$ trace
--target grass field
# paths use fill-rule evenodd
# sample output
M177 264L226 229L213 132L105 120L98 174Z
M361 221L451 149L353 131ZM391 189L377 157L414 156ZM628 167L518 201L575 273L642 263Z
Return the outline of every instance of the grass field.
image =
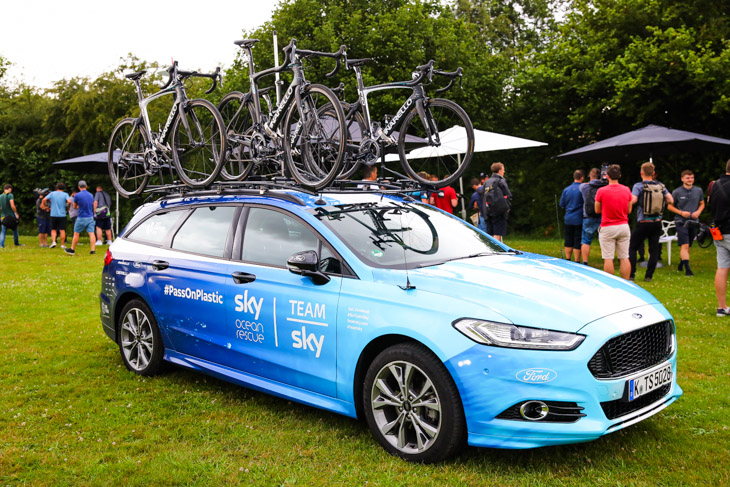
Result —
M679 249L673 249L674 266L657 270L653 283L642 283L643 269L638 270L637 281L662 301L676 319L679 349L678 380L686 394L666 410L643 422L590 443L520 451L466 448L462 454L440 465L412 465L390 456L373 441L365 423L282 400L175 367L152 379L141 378L124 369L117 347L104 334L99 321L98 296L105 246L93 257L83 244L72 259L58 249L39 249L33 237L20 237L26 247L0 249L0 485L308 485L476 485L566 485L691 485L714 486L730 484L730 318L715 318L714 288L715 250L693 248L692 263L696 277L686 277L675 269ZM557 256L562 243L555 239L506 239L515 248ZM591 264L599 264L599 252L595 244Z

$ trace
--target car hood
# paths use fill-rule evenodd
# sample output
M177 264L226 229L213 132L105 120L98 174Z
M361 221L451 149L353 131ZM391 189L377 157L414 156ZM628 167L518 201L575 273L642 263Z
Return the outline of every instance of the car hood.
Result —
M575 332L590 322L621 311L646 305L660 303L652 295L633 283L610 275L600 270L559 259L533 254L524 253L519 255L496 255L460 260L409 271L409 279L418 291L450 296L464 303L462 307L466 317L515 323L519 325Z

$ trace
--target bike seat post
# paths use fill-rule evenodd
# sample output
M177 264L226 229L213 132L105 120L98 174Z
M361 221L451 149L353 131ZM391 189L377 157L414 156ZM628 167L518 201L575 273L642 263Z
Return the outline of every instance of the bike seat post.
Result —
M141 87L140 81L141 80L138 79L134 80L135 88L138 98L138 102L140 103L142 102L144 98Z

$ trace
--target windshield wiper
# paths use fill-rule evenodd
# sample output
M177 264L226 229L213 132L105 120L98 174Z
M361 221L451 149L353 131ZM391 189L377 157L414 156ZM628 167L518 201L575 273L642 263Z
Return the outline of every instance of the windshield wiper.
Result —
M466 256L462 256L446 259L442 261L431 263L418 265L417 268L430 267L428 266L440 265L449 262L458 260L474 258L482 256L486 256L495 255L495 252L481 252Z

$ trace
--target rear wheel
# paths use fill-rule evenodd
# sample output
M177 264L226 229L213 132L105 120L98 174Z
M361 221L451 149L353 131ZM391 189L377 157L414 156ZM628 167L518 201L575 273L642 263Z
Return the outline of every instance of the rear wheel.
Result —
M224 124L227 140L227 147L226 156L221 171L221 176L227 180L244 180L254 165L251 149L251 134L253 130L253 118L254 108L252 103L248 101L245 94L238 92L230 92L222 99L218 106Z
M108 148L108 170L112 184L119 194L125 197L129 197L141 193L148 183L149 177L145 167L146 136L136 119L126 118L117 123L112 133Z
M135 299L127 303L121 312L118 339L121 355L127 368L140 375L149 376L159 373L163 364L164 348L159 329L152 312L144 302Z
M174 121L172 128L172 140L173 158L178 175L183 183L194 188L204 188L213 182L219 175L225 154L226 144L226 137L223 121L219 112L211 102L201 99L194 99L184 104Z
M284 149L287 165L294 179L303 186L319 189L326 187L337 177L345 154L346 134L344 114L340 102L328 87L320 85L311 85L303 91L301 111L295 102L290 109L284 123Z
M412 462L429 463L438 462L456 453L465 444L466 430L463 409L457 389L444 365L430 350L420 344L406 343L393 346L380 353L371 364L366 374L363 392L363 403L365 415L373 436L390 453Z
M401 124L398 142L398 149L402 167L411 178L422 183L437 185L441 187L449 185L458 179L467 168L472 158L474 147L474 135L472 123L464 110L454 102L444 99L430 99L425 101L423 117L419 112L415 104ZM436 179L429 179L421 174L426 173Z

